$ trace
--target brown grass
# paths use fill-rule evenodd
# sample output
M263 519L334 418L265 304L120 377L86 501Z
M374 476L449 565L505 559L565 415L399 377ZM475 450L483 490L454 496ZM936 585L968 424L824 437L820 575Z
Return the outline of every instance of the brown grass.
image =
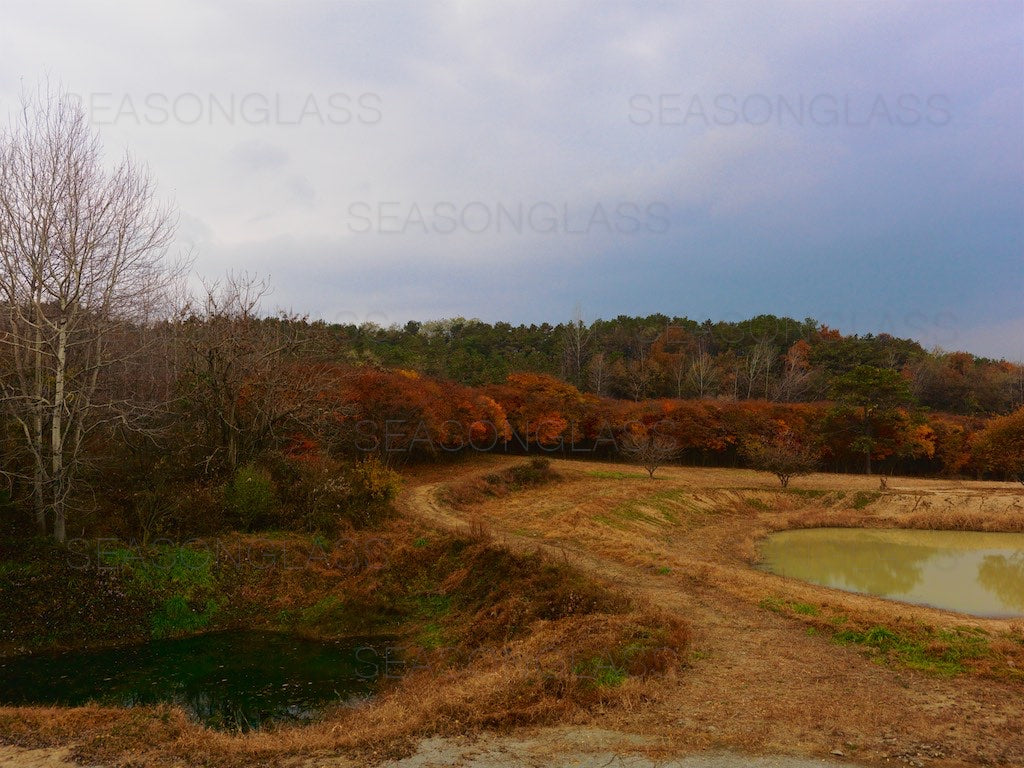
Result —
M693 618L695 662L674 688L636 714L602 717L600 724L660 738L672 752L711 747L826 755L835 747L865 763L942 754L931 765L1024 765L1024 738L1014 724L1023 721L1024 622L981 619L803 584L754 569L759 539L777 529L826 525L1022 531L1024 494L1010 483L975 483L893 478L881 494L875 478L813 474L788 491L781 491L772 477L743 470L668 468L654 482L599 463L561 462L556 465L563 479L557 488L529 490L510 498L478 505L471 514L486 520L495 537L523 547L542 545L586 569L608 576L668 611ZM985 632L985 655L963 660L964 671L950 676L938 668L917 670L908 649L940 658L957 643L958 632ZM891 629L906 646L883 651L856 644L845 646L830 640L841 630L866 632L876 627ZM409 502L439 523L457 527L468 515L438 504L428 488L419 488ZM814 609L815 615L764 607L765 601ZM829 623L842 616L842 627Z
M632 477L620 467L584 462L556 462L560 482L466 502L444 503L444 486L473 487L483 475L505 472L516 461L487 456L474 463L415 470L401 499L407 533L392 553L407 581L416 573L427 587L465 596L447 627L456 648L474 650L468 659L443 649L422 649L427 668L402 680L365 709L331 711L314 726L238 736L204 731L173 710L0 709L0 739L27 744L73 744L78 758L115 764L171 764L207 754L211 765L278 764L343 752L363 763L408 752L420 737L558 724L644 735L644 745L622 747L666 755L714 748L827 757L834 748L865 765L925 763L930 766L1024 765L1024 680L1024 622L980 619L797 583L754 569L758 540L777 529L826 525L1022 531L1024 496L1018 485L893 478L881 494L875 477L811 475L782 492L772 477L748 471L664 468L655 480ZM953 651L959 632L985 634L986 655L965 660L965 671L951 674L908 666L905 648L836 643L837 632L868 632L877 626L892 631L909 647L936 658ZM365 605L402 596L387 572L345 593ZM296 602L317 597L316 585L267 581L248 589ZM460 568L445 564L445 529L465 541ZM535 731L555 749L564 732ZM502 574L498 580L476 579L481 570ZM428 539L429 546L413 546L413 537ZM621 681L609 668L632 673Z
M112 765L169 765L204 754L206 766L282 765L297 757L328 753L370 760L407 755L417 739L429 735L455 735L482 729L505 730L519 726L552 723L586 712L657 700L661 686L674 683L680 673L680 660L688 641L688 631L682 622L650 610L617 615L599 614L541 622L520 640L475 651L469 664L459 664L443 653L427 654L417 661L423 666L370 705L357 709L337 707L316 724L241 735L212 732L188 721L180 710L162 707L128 710L90 706L74 708L0 708L0 732L5 742L30 747L72 744L75 759ZM619 664L630 675L614 686L600 683L601 669ZM635 643L644 647L642 653L626 653ZM597 660L598 665L581 665L586 660Z
M224 561L218 565L219 581L232 603L229 620L278 630L281 615L292 632L324 638L386 630L402 634L409 673L385 687L378 699L358 708L335 706L316 724L241 735L213 732L187 720L182 711L168 707L122 709L91 706L70 709L46 707L0 708L0 741L28 747L68 745L75 759L112 765L171 765L205 754L206 764L221 766L277 765L320 753L345 754L365 761L407 753L419 737L559 722L585 711L611 709L657 698L659 685L676 678L688 659L689 629L683 618L653 609L641 596L624 594L606 582L541 552L512 551L480 531L458 536L405 517L373 532L352 533L348 546L366 545L356 560L325 558L309 539L291 535L270 538L237 535L218 542ZM245 562L264 563L282 557L281 568L245 567Z

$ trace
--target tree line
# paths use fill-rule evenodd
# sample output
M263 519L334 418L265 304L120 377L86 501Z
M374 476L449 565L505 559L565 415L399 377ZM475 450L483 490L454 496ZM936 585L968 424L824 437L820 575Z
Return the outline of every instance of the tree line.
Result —
M338 334L349 360L407 368L474 386L501 383L509 374L526 371L557 376L587 393L637 401L649 398L701 398L803 402L828 399L835 381L860 365L899 371L907 380L917 404L933 410L966 415L1007 414L1024 404L1024 365L938 349L926 350L918 342L885 334L846 334L807 318L801 321L767 314L736 322L702 322L659 314L584 322L578 312L572 320L557 324L515 325L460 318L382 327L372 323L324 326Z
M1023 476L1021 367L959 354L927 353L917 343L886 336L846 336L813 322L763 316L739 323L703 323L659 315L584 323L580 317L556 326L519 326L452 320L390 328L335 326L263 307L270 286L256 275L230 274L193 292L184 289L188 263L171 257L174 210L160 203L146 169L128 157L110 167L80 106L59 91L26 95L20 115L0 138L0 397L0 519L5 530L30 530L57 538L104 532L123 536L188 535L225 528L295 527L311 530L370 524L398 488L395 465L477 451L541 452L608 457L642 450L706 464L735 465L788 451L842 471L910 471L1010 478Z

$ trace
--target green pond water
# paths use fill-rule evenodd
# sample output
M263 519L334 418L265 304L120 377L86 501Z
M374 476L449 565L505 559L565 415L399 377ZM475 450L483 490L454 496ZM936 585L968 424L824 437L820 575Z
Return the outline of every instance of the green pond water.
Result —
M983 617L1024 617L1024 534L919 530L819 528L778 532L768 537L762 544L760 567L776 574L824 586Z
M385 673L397 662L392 639L379 637L351 638L338 642L311 641L281 634L254 632L224 632L180 639L159 640L141 645L80 652L42 653L0 659L0 704L54 704L72 706L92 702L124 706L144 705L167 702L183 706L193 718L215 728L246 731L271 722L304 722L314 719L328 704L354 704L371 696Z

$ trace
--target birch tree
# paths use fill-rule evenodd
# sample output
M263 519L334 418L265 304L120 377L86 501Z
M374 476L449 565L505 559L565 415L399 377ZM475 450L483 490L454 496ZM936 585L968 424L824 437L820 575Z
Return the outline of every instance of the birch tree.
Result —
M577 386L582 387L586 361L586 351L590 341L592 330L583 320L581 307L577 304L570 322L565 326L563 340L563 369L565 378Z
M110 374L123 375L132 357L144 353L144 347L130 341L133 331L152 321L177 274L165 259L175 220L170 209L157 203L154 185L146 169L126 157L111 168L104 165L99 139L88 123L83 108L65 92L46 87L22 97L20 111L0 137L0 347L7 364L2 376L2 406L19 433L27 464L25 471L4 468L29 488L38 532L45 535L51 522L54 538L64 541L68 508L79 483L89 437L95 430L113 426L138 427L146 415L123 386L111 386Z
M687 371L687 381L692 391L701 399L711 396L718 383L718 373L714 359L705 351L701 350L692 360Z

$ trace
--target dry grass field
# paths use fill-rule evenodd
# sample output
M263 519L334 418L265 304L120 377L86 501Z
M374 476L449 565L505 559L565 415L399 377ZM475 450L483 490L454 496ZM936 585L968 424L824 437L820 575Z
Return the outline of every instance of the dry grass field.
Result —
M398 509L413 532L456 531L485 546L531 555L538 552L631 599L629 610L536 624L531 634L457 672L411 676L376 702L356 712L331 712L315 726L243 735L210 732L187 722L180 710L44 709L0 709L0 742L51 749L32 753L0 751L4 765L56 765L69 758L113 765L186 765L193 754L219 765L364 765L406 754L424 737L495 733L504 739L528 734L534 753L553 756L582 748L570 734L601 733L600 750L658 759L717 750L852 760L861 765L958 766L1024 766L1024 622L980 619L832 590L784 579L756 569L757 541L774 530L822 525L1024 531L1024 488L1008 484L894 478L882 492L875 478L819 474L798 479L784 491L771 476L742 470L663 467L653 480L631 466L555 460L558 481L490 496L484 478L523 461L486 455L452 466L408 472ZM578 689L556 675L557 690L533 691L529 667L540 659L555 664L566 648L596 650L660 622L669 627L674 647L686 650L681 668L665 666L600 690ZM835 642L838 631L866 634L881 627L891 643ZM500 610L516 605L511 594Z
M751 471L670 467L659 470L653 482L640 470L618 465L574 461L554 463L563 482L457 509L443 503L445 486L426 482L410 490L404 503L441 525L485 528L498 540L514 547L540 547L686 618L695 636L691 667L654 702L634 710L619 710L600 719L603 726L656 737L667 747L684 751L721 747L750 751L826 755L834 751L873 764L1024 765L1024 622L980 619L802 584L754 569L757 540L775 530L824 526L1024 531L1024 489L1014 484L895 478L880 492L877 478L820 474L798 479L784 492L772 476ZM960 675L907 667L898 654L881 654L876 648L838 645L829 638L839 619L844 628L884 627L925 648L925 658L943 659L945 632L983 632L984 651L964 661Z

